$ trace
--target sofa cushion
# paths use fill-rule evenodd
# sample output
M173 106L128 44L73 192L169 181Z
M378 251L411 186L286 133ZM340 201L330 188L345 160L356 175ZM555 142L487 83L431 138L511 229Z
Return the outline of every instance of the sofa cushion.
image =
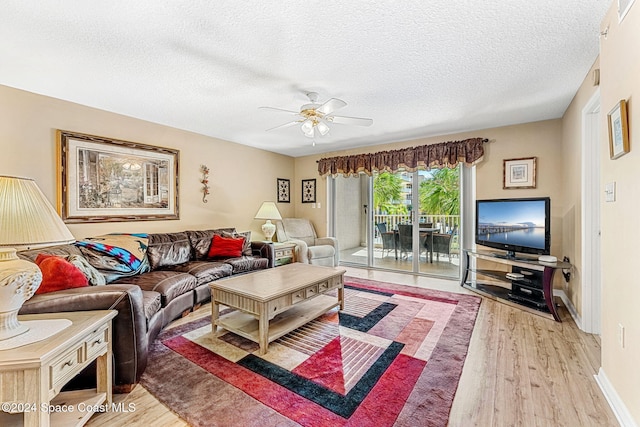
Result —
M224 261L226 263L232 266L233 274L246 273L255 270L264 269L268 268L268 259L264 258L260 258L251 256L243 256L241 257L228 259Z
M84 274L75 266L62 257L43 254L39 254L35 261L42 273L42 282L34 294L40 294L63 290L89 286L88 281Z
M191 254L191 244L186 232L179 232L177 233L161 233L149 234L149 243L147 251L148 260L150 264L151 270L157 270L163 267L175 265L184 263L190 260Z
M153 317L161 308L161 297L160 293L153 291L142 291L143 297L144 312L148 327L149 322Z
M191 261L186 263L175 266L169 267L166 269L173 271L185 273L195 276L197 280L197 285L205 284L218 279L229 276L233 273L232 265L219 261Z
M207 259L212 240L214 234L222 235L224 233L235 233L235 228L219 228L221 229L197 230L193 230L185 231L188 237L192 248L192 256L194 260L199 261Z
M208 255L209 259L238 257L242 255L245 237L225 237L220 235L214 234L212 239L212 243Z
M131 284L139 286L144 291L155 291L161 294L161 299L162 307L166 307L168 303L179 296L191 291L195 288L197 282L196 277L185 273L170 271L156 270L140 275L119 279L112 283L123 284Z

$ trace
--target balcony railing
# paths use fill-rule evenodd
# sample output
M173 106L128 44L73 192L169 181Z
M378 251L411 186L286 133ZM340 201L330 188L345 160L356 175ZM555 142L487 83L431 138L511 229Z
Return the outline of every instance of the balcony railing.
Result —
M452 248L457 248L458 244L458 235L460 228L460 215L438 215L424 214L419 216L419 223L432 223L434 227L438 228L440 233L453 234L452 243ZM398 224L406 224L411 223L411 214L402 214L398 215L384 214L374 214L374 224L382 223L386 223L387 230L397 230ZM382 239L379 233L377 226L374 226L374 246L382 246Z

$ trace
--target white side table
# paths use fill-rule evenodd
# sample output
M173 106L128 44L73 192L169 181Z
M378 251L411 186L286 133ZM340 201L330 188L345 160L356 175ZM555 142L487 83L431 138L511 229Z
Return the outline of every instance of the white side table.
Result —
M40 314L25 315L19 316L19 321L57 319L67 319L73 322L70 326L50 338L20 347L0 351L0 400L2 407L0 414L0 425L47 426L51 425L68 426L82 426L92 416L95 408L112 403L112 354L111 321L118 313L114 310ZM95 360L97 360L97 388L87 390L60 392L63 386Z

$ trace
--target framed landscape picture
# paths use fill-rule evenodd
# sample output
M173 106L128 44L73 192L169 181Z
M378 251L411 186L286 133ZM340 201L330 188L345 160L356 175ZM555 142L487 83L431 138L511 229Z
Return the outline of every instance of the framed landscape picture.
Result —
M511 189L536 188L536 157L529 158L507 159L503 161L503 189Z
M316 179L307 179L302 181L302 203L316 203Z
M280 203L290 203L290 179L277 178L277 191L278 195L277 200Z
M179 151L143 144L59 130L57 134L58 144L58 209L63 220L68 223L83 222L105 222L147 220L164 220L179 219L178 198L178 189Z

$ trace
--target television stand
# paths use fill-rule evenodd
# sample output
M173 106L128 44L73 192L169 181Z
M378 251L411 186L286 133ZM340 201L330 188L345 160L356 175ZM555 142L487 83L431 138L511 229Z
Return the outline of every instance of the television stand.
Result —
M524 261L531 262L531 261L535 262L536 260L535 258L527 257L519 257L515 255L515 252L508 251L506 254L492 252L490 253L493 257L503 259L517 261Z
M532 258L515 258L503 255L499 257L494 253L487 251L463 250L463 274L460 286L484 296L553 320L560 322L553 296L553 277L556 270L561 269L570 269L572 265L566 262L542 263ZM511 266L509 271L497 270L471 267L470 258ZM514 273L513 277L508 277L507 273Z

